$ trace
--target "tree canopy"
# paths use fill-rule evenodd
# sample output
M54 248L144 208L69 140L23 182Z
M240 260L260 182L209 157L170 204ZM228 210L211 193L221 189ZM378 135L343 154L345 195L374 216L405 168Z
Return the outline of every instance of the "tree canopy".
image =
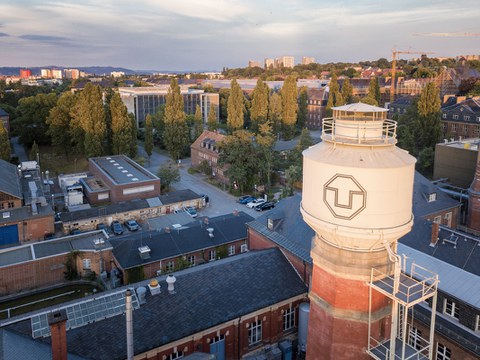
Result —
M284 138L288 140L292 138L295 134L295 127L297 119L298 102L297 101L297 90L296 79L294 75L289 75L285 80L281 91L282 105L282 130Z
M186 123L186 117L184 111L184 103L177 80L173 78L168 91L166 100L164 122L165 120L165 127L163 137L164 144L172 159L177 160L183 157L189 142L188 127Z
M114 93L111 99L110 104L111 123L112 141L111 149L113 154L122 154L129 155L132 144L132 130L131 128L132 124L125 105L123 103L118 93Z
M251 130L254 132L258 132L259 126L267 121L268 117L268 110L269 90L268 86L263 80L259 78L255 87L252 94L252 98L250 111L251 123Z

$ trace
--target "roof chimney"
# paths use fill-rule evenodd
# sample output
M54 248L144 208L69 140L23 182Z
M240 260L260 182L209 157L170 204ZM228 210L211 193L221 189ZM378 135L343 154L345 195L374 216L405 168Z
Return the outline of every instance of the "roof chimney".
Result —
M126 327L127 349L127 360L133 360L134 356L133 339L133 333L132 310L132 304L131 291L127 288L126 295Z
M156 279L152 279L148 285L148 287L152 296L155 295L160 294L161 290L161 288L157 280Z
M175 290L174 285L176 281L176 280L175 276L171 275L168 275L166 279L166 281L168 285L168 290L170 294L175 294Z
M432 229L430 246L435 247L438 241L439 231L439 223L435 222L433 222L432 225Z
M66 327L67 315L65 309L63 309L48 314L48 323L50 327L51 337L52 360L67 360L67 350Z
M208 233L208 236L211 238L215 237L214 236L214 228L210 227L206 229Z

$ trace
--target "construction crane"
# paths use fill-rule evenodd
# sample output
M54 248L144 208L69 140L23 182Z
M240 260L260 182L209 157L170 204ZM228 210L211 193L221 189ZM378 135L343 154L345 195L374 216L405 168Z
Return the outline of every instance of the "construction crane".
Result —
M480 36L480 33L476 33L458 32L454 32L452 33L415 33L411 35L416 36L424 36L443 37L463 37Z
M429 54L433 54L433 52L426 52L412 51L408 50L402 51L396 50L395 47L392 51L392 71L391 76L390 97L390 102L394 102L395 90L395 85L396 65L397 55L400 54L419 54L424 55Z

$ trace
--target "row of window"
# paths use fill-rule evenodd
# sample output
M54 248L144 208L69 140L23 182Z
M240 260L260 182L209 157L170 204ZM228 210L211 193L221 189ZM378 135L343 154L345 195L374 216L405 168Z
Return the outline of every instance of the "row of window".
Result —
M262 322L260 319L249 324L248 329L248 342L249 346L253 346L257 344L262 341ZM284 311L283 316L283 331L287 331L291 329L295 326L295 310L292 306Z
M446 298L444 299L443 308L443 314L447 315L457 320L459 319L460 314L459 307L457 303L451 299ZM475 320L474 331L479 332L480 332L480 316L478 313Z
M175 267L175 260L171 260L166 263L165 270L168 272L174 271ZM217 251L214 249L208 251L208 261L213 261L217 259ZM189 266L195 266L196 264L196 256L194 255L190 255L186 257L187 263L188 261ZM228 256L230 256L235 255L236 251L236 249L235 245L230 245L228 248Z
M425 340L422 339L422 332L418 329L412 326L409 333L408 344L417 350L421 350L424 345ZM442 344L438 342L436 349L436 360L450 360L452 355L451 349Z
M471 120L471 116L469 115L463 115L463 121L469 121ZM459 120L459 115L457 114L453 114L452 118L454 119L452 120ZM442 116L443 119L447 119L447 113L443 113ZM480 122L480 116L477 116L476 119L477 122Z
M14 202L9 202L7 203L0 203L0 210L7 209L14 208L15 205Z

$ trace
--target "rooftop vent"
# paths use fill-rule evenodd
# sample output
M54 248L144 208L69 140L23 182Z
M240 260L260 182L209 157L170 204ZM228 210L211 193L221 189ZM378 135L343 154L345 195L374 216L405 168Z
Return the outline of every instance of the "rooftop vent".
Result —
M127 173L129 171L125 170L122 170L122 173Z
M140 179L136 178L132 178L131 181L137 181Z
M119 171L120 170L123 169L123 166L118 166Z
M133 176L130 172L129 174L128 172L127 177L132 177Z
M148 246L145 245L138 248L139 253L141 258L143 259L147 259L150 258L150 254L151 250Z
M2 218L7 219L5 218L10 218L11 215L10 212L6 211L8 212L4 212L2 215Z
M105 159L110 160L111 160L111 157L108 157Z
M170 233L171 230L170 227L167 226L165 229L166 234L167 233Z
M148 285L148 287L152 296L155 295L160 294L161 290L161 288L156 279L152 279Z
M140 304L145 304L146 302L145 298L146 294L147 291L145 287L142 286L137 288L136 291L138 298Z
M105 242L103 238L97 238L99 239L94 239L94 244L96 248L101 247L105 244Z
M115 160L111 160L108 162L113 163L115 162Z
M175 229L179 229L183 226L180 224L172 224L172 227Z
M215 237L214 236L214 228L210 228L212 227L206 229L208 233L208 236L211 238Z
M166 281L168 285L168 290L170 294L175 294L175 290L174 285L176 281L176 280L175 276L171 275L168 275L166 279Z

